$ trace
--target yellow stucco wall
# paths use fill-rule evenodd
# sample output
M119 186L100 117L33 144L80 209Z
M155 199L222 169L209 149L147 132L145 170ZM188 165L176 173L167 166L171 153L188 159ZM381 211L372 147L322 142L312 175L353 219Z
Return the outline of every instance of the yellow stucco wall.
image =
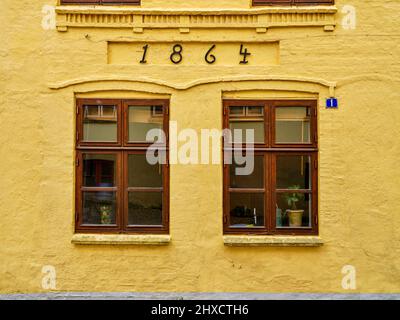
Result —
M196 29L184 34L175 29L147 30L139 34L125 28L69 28L66 33L41 28L42 5L56 5L54 0L2 0L0 9L0 293L27 292L44 292L41 286L43 265L53 265L57 272L57 291L87 291L326 292L345 292L341 285L343 265L351 264L357 269L357 292L400 292L400 173L398 163L400 156L400 90L399 1L368 0L337 1L336 29L328 33L320 27L272 28L265 33L257 33L251 29ZM320 235L326 244L318 248L226 247L222 239L222 169L220 165L171 165L170 225L172 241L168 246L81 246L70 243L74 232L74 162L75 116L74 98L81 97L171 97L170 117L182 128L221 128L221 97L250 98L319 98L319 209ZM279 63L262 66L149 65L143 66L107 64L107 41L172 41L199 41L279 41ZM146 8L195 8L224 8L249 9L250 0L188 0L182 1L142 0ZM357 9L357 29L347 31L341 27L342 7L349 4ZM335 92L340 104L338 111L323 108L330 89L312 79L338 83Z

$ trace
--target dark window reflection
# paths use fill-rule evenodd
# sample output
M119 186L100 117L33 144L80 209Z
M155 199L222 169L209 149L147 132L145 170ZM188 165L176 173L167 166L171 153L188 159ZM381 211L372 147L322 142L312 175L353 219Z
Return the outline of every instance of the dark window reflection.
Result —
M128 157L128 179L129 187L162 187L162 165L158 164L153 165L148 162L145 154L130 154Z
M114 187L115 185L116 159L116 155L88 154L83 154L83 186L88 187Z
M276 156L276 163L277 173L276 177L277 181L277 189L311 189L311 156Z
M162 225L162 192L129 192L129 211L128 213L129 225L139 225L158 226Z
M233 156L233 163L230 167L230 188L264 188L264 156L254 156L253 160L254 162L254 168L253 172L249 175L236 175L236 168L243 168L250 165L247 163L240 165L236 164Z
M264 226L264 193L230 193L230 226L236 228L252 228L257 227Z

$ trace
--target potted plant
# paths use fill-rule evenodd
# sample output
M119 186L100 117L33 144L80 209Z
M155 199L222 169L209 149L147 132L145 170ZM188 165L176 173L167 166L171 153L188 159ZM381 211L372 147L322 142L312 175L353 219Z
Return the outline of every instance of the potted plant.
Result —
M107 204L102 204L99 209L100 213L101 224L106 225L112 224L112 206Z
M296 203L297 203L302 200L304 200L304 194L302 193L297 192L293 192L291 193L285 194L285 199L290 209L286 210L287 215L288 213L289 221L289 226L292 227L301 227L302 225L302 219L304 211L303 209L297 209ZM296 185L292 186L287 189L293 190L297 190L300 189L300 186Z

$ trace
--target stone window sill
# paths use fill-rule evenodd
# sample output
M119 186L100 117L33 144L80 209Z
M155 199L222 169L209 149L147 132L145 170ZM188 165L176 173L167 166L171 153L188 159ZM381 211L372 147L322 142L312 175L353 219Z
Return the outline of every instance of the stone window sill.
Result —
M316 236L253 236L242 235L238 236L224 236L223 238L225 246L267 246L290 247L318 247L322 246L324 242L320 237Z
M170 243L171 239L170 235L122 235L120 234L116 235L94 234L75 234L72 238L71 243L78 245L154 245L156 246L167 245Z

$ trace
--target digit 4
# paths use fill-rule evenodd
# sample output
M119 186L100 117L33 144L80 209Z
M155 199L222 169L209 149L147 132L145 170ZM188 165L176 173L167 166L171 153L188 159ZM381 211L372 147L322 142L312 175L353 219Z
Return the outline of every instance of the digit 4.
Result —
M248 64L249 61L247 60L247 56L250 56L251 54L246 47L245 49L243 44L241 44L240 49L240 55L244 56L243 57L243 60L240 61L240 64Z

